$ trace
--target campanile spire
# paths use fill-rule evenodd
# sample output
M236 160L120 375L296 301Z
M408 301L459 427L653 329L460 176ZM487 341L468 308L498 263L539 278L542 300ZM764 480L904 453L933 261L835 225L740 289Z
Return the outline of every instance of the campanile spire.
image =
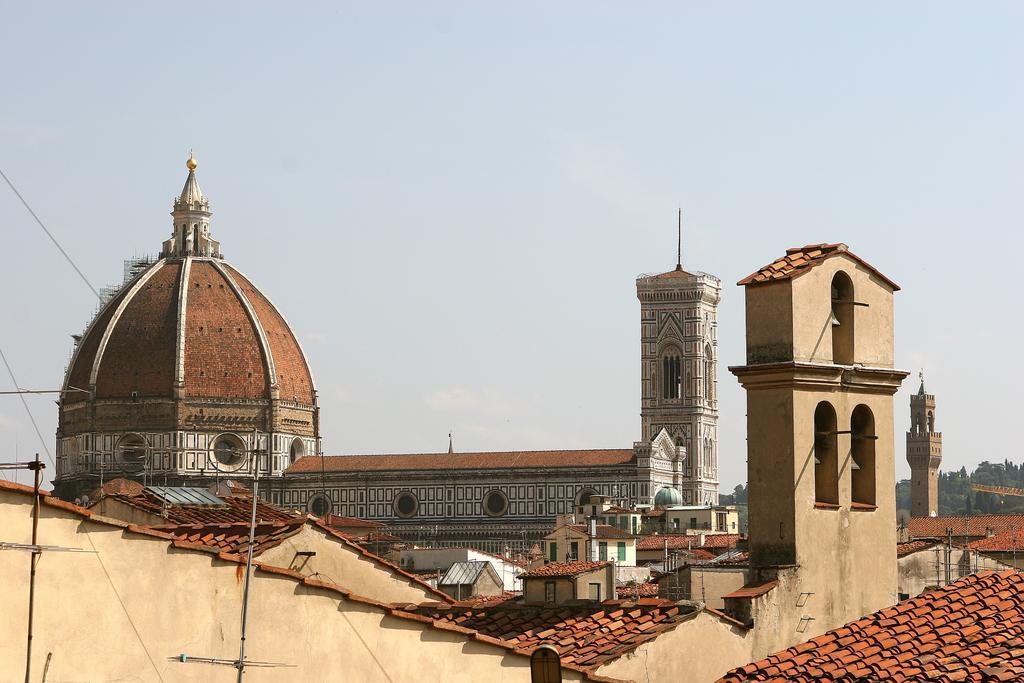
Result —
M174 200L171 214L173 218L172 238L163 243L162 256L171 258L193 256L215 258L222 258L219 242L213 239L210 232L210 219L212 215L208 199L204 195L199 185L196 173L198 164L191 151L185 165L189 172L181 192Z

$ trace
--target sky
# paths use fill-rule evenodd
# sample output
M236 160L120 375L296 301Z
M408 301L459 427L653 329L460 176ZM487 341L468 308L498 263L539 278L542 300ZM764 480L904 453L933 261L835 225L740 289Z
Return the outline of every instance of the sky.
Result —
M443 452L452 431L456 451L628 447L639 437L639 312L634 278L674 267L677 207L684 209L683 265L722 278L719 318L720 476L723 492L746 480L744 394L726 366L743 363L743 296L734 282L797 245L841 241L903 287L896 295L896 365L914 373L895 398L896 476L908 477L903 438L919 368L925 370L944 444L943 470L1022 457L1014 426L1022 331L1017 257L1022 251L1024 5L1014 2L774 3L218 3L199 6L149 3L31 3L1 1L0 166L95 287L120 283L123 259L157 252L171 231L170 204L184 182L187 152L194 148L200 182L214 210L211 228L228 258L277 304L304 345L319 391L325 453ZM0 219L5 257L0 273L0 346L24 389L57 389L72 349L71 334L83 331L97 300L5 184L0 184ZM0 395L0 441L6 462L44 449L17 397ZM47 448L53 450L57 415L53 395L27 398ZM0 367L0 391L14 388Z

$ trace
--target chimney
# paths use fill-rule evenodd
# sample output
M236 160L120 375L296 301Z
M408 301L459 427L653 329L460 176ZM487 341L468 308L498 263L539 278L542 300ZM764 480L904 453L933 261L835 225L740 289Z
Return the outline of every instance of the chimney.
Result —
M597 516L591 516L588 520L588 532L590 544L590 561L598 561L597 527Z

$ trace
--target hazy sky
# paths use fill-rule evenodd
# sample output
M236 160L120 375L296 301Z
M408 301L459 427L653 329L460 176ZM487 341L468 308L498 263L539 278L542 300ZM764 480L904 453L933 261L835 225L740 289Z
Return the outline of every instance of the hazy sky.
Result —
M904 287L897 295L897 360L916 374L896 397L897 475L907 476L903 441L918 367L925 366L944 438L944 469L1022 456L1014 420L1022 368L1019 263L1022 247L1024 6L1019 3L473 3L245 4L19 3L0 5L3 97L0 101L0 165L96 286L119 282L124 258L157 251L170 232L170 203L184 181L187 150L195 148L200 181L214 208L212 230L231 262L253 279L284 313L305 346L320 393L324 442L327 453L442 451L452 430L457 450L626 447L639 437L639 312L634 277L674 266L676 206L685 209L684 264L723 279L719 321L720 466L723 491L745 480L744 395L726 366L743 362L743 297L735 281L795 245L840 240ZM0 184L0 214L5 258L0 273L0 343L24 388L55 388L96 300L5 186ZM0 438L5 460L41 449L18 399L0 396ZM52 396L28 399L51 451L57 416Z

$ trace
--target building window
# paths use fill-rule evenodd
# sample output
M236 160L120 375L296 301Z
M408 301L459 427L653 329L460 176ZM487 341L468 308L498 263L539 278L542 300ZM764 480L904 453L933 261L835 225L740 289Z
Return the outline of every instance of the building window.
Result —
M295 438L291 443L289 455L290 457L290 462L293 463L305 455L305 450L304 445L301 439Z
M851 453L852 485L851 496L852 502L872 506L876 505L875 478L875 444L876 438L873 414L867 406L862 404L856 407L851 416Z
M831 314L832 348L833 364L850 365L854 363L854 292L852 280L846 273L839 271L833 276L831 288Z
M601 601L601 583L591 582L588 585L588 596L590 600Z
M245 457L246 449L245 445L241 438L233 434L222 434L215 439L213 449L214 457L219 464L226 466L237 466L241 464Z
M328 497L322 493L318 493L310 498L307 508L312 515L319 517L323 517L329 514L333 507L332 503Z
M581 506L589 504L591 501L591 497L598 493L592 488L584 488L577 494L576 505Z
M663 399L677 399L681 397L682 377L682 365L680 356L677 350L669 349L662 357L662 370L661 374L662 396Z
M554 581L546 581L544 584L544 601L547 603L554 603L556 599L556 591L555 589L556 585Z
M555 648L549 645L539 645L531 655L531 683L562 683L560 656Z
M607 542L601 541L598 545L599 556L598 559L603 561L608 559L608 546Z
M617 542L617 558L619 562L626 562L626 543L622 541Z
M549 562L558 562L557 547L557 542L551 541L549 548Z
M713 390L714 382L714 364L712 356L712 349L710 344L706 344L704 352L704 393L705 399L709 402L714 400Z
M417 498L411 491L404 491L398 495L394 502L393 507L396 514L401 517L406 518L413 517L417 512L419 503Z
M492 490L485 495L483 501L484 512L491 517L499 517L505 515L509 507L509 502L504 493L498 490Z
M571 541L570 544L570 551L567 560L579 560L579 545L577 541Z
M837 417L834 409L828 401L822 401L817 405L814 416L814 435L812 456L814 461L815 502L830 505L838 505L838 460L837 437Z
M144 462L148 453L149 448L147 440L141 434L127 434L118 441L117 451L118 459L121 463L128 464L140 464Z

